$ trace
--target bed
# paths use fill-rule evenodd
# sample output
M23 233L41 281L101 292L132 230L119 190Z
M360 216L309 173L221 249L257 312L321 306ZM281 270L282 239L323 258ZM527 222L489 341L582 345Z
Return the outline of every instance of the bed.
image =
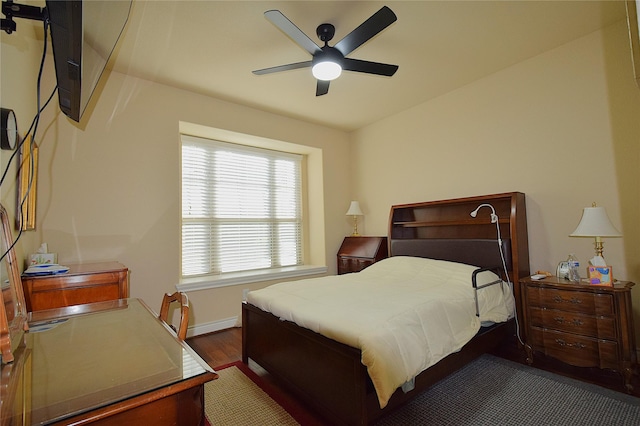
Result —
M398 388L381 402L378 381L374 384L363 362L363 351L359 348L340 342L298 325L293 320L283 320L282 311L276 315L250 303L243 303L243 340L242 359L246 364L251 359L270 373L272 377L291 389L295 395L323 415L333 424L361 425L369 424L483 353L489 352L515 333L513 319L481 328L468 343L444 357L412 379L405 390ZM389 256L401 259L420 258L456 262L495 271L513 282L529 273L525 199L524 193L508 193L392 206L389 221ZM520 302L520 295L516 285L513 290L516 307ZM366 270L352 275L351 280L365 277ZM474 218L469 214L482 204L486 204ZM495 209L498 223L492 223L491 209ZM501 237L502 257L497 239L498 228Z

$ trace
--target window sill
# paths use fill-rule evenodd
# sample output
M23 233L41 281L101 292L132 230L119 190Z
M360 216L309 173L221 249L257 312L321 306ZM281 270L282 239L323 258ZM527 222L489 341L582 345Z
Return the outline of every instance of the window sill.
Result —
M190 278L182 280L176 287L177 290L186 292L251 283L308 276L322 274L326 273L328 269L327 266L312 266L287 267L274 270L262 271L255 271L226 274L223 276Z

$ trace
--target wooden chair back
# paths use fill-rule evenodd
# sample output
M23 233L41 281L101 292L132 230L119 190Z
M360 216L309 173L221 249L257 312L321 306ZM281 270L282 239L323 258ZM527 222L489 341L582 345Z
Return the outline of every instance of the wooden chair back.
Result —
M172 294L167 293L164 295L159 315L159 319L165 323L175 331L180 340L185 340L188 326L189 308L188 296L183 292L176 292ZM169 310L171 303L178 303L180 311L180 321L178 327L174 326L169 319Z

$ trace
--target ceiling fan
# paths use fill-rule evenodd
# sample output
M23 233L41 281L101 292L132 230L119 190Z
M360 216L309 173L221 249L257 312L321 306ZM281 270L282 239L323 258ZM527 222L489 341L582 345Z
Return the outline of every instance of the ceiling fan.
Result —
M392 76L398 69L398 65L393 65L350 58L345 57L398 19L390 8L384 6L354 30L333 46L327 45L335 33L335 28L332 24L324 23L317 27L316 34L324 44L321 48L278 10L269 10L264 13L265 17L301 47L312 55L312 60L267 68L253 71L257 76L277 72L302 68L311 67L313 75L317 79L316 96L320 96L328 93L330 81L338 77L343 70L387 76Z

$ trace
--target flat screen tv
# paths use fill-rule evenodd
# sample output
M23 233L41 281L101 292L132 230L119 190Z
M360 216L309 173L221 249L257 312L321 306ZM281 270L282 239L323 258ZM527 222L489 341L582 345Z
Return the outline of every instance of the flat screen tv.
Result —
M70 1L46 0L46 12L49 18L60 109L72 120L79 122L95 89L128 19L132 0L109 0L105 1L91 0L76 0Z

